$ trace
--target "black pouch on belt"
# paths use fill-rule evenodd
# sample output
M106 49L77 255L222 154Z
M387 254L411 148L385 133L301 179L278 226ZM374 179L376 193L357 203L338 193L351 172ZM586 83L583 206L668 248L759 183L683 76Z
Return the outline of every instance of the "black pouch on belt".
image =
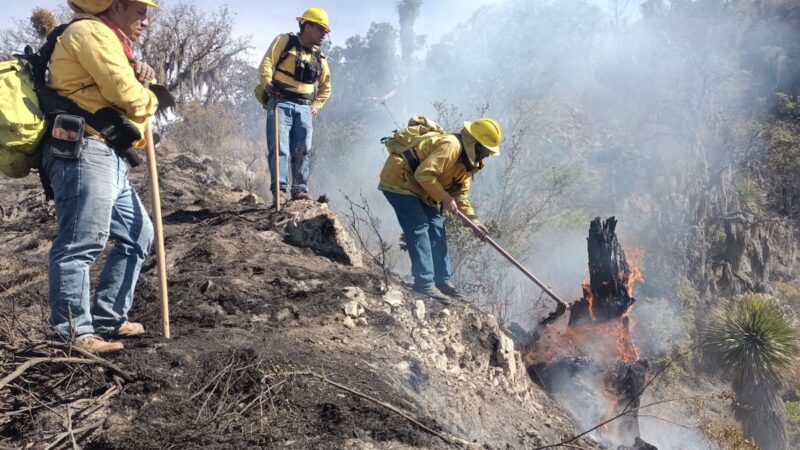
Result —
M66 114L60 114L56 116L52 126L51 137L49 144L49 151L52 156L67 159L80 159L81 151L83 144L83 139L85 122L83 118L79 116Z

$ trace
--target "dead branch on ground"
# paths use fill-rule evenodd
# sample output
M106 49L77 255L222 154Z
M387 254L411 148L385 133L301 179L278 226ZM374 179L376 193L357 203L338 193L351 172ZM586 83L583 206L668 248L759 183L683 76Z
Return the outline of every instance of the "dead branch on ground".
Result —
M470 444L470 442L446 433L437 431L425 425L411 414L383 401L331 380L324 376L312 371L301 371L295 372L284 373L285 376L299 376L312 377L330 385L372 402L402 417L415 425L424 431L438 437L448 444L455 446L465 446Z

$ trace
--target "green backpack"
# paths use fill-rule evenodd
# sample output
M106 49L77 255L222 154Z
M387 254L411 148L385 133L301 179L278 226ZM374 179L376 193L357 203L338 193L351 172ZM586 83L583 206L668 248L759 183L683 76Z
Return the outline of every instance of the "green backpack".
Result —
M445 135L447 131L434 121L423 116L414 116L409 119L406 127L394 131L392 136L382 138L381 142L391 154L399 154L404 158L413 172L417 169L421 162L414 151L421 142L431 137Z
M0 62L0 172L11 178L21 178L27 176L33 168L38 167L40 157L39 144L46 132L47 126L44 114L41 110L35 87L31 64L23 58Z

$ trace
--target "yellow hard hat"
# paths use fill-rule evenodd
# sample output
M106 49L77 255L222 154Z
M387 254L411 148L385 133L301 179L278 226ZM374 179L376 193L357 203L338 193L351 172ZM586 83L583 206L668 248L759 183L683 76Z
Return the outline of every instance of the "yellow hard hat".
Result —
M113 0L68 0L69 7L74 11L80 13L85 13L93 15L97 15L109 9L113 3ZM157 8L159 7L153 0L131 0L133 1L144 4L150 7Z
M327 32L331 32L330 28L328 14L323 8L319 7L311 7L303 13L303 15L296 18L300 24L306 21L313 22L323 26Z
M498 155L500 150L499 145L502 138L502 129L499 123L495 120L491 118L483 117L472 122L468 121L464 122L465 129L484 147L494 155Z

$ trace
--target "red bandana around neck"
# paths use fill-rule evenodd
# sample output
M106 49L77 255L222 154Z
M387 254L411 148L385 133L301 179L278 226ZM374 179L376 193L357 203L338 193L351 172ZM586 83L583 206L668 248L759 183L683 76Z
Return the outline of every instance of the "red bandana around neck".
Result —
M131 63L135 62L135 58L133 50L133 44L131 40L124 34L120 28L105 17L99 17L116 35L119 39L121 43L124 50L126 56Z

